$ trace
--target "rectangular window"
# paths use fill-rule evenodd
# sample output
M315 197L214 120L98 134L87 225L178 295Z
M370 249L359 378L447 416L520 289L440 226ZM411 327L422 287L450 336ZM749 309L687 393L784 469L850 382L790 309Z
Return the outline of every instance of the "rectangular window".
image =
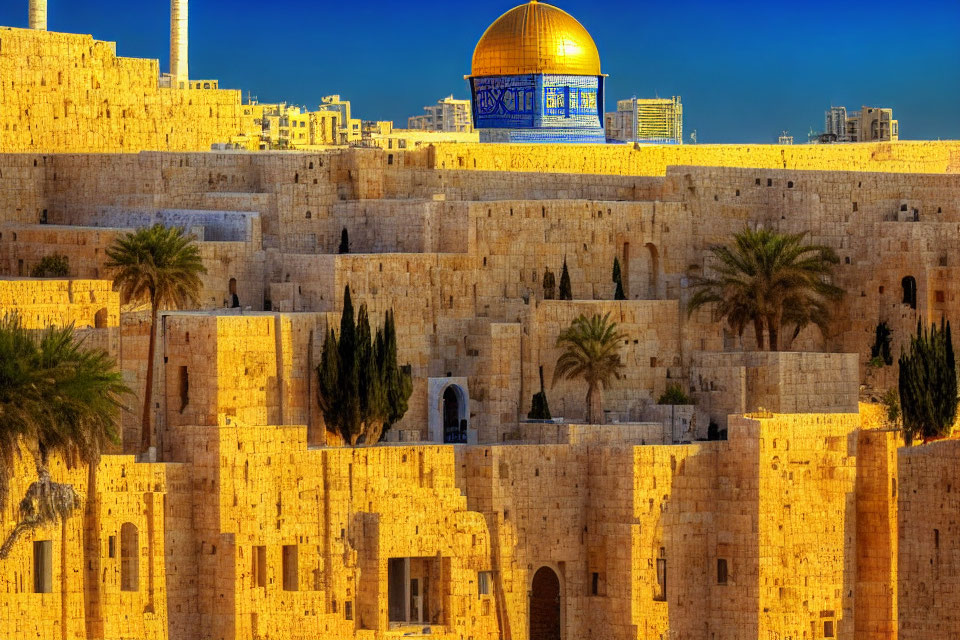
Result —
M108 536L108 558L116 558L116 536Z
M491 578L491 572L487 571L478 572L478 595L491 595L491 590L490 586Z
M728 581L728 567L726 559L721 558L717 560L717 584L722 585L726 585Z
M830 620L826 620L828 621L824 621L824 629L823 638L835 638L834 629L834 621Z
M266 587L266 546L254 546L252 557L252 579L254 587Z
M33 542L33 557L34 593L52 593L52 540L43 540Z
M352 601L344 601L344 615L346 620L353 620L353 610Z
M595 596L599 595L599 573L594 571L591 575L591 595Z
M183 413L186 407L189 403L189 375L187 366L179 366L179 389L181 405L179 412Z
M283 590L288 591L297 591L299 586L298 573L298 549L297 545L284 545L282 549Z
M665 550L662 546L659 551L659 556L656 561L657 593L655 597L655 600L666 601L667 571L667 562L665 556Z

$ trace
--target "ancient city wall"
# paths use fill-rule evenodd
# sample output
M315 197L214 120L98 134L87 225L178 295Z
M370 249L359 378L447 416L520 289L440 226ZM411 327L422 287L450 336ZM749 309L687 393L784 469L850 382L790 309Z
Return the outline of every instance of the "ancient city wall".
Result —
M405 152L409 163L434 169L619 175L624 176L663 176L668 166L677 165L831 171L873 171L897 173L960 173L960 142L902 142L822 145L586 145L437 143L425 149Z
M24 29L2 28L0 32L0 103L0 152L135 152L145 150L209 150L212 143L228 141L241 133L240 92L223 90L188 90L159 88L159 65L157 60L117 57L115 43L96 41L91 36Z

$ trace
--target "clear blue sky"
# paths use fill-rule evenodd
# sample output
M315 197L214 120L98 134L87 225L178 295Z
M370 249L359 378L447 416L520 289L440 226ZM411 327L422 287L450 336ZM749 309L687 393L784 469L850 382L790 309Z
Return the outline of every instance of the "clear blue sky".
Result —
M667 3L637 1L557 0L558 5L579 19L595 37L608 78L607 110L613 110L617 98L683 95L686 132L697 129L700 142L771 142L785 128L802 141L810 128L823 128L823 112L830 104L892 106L904 139L960 139L960 0L876 0L872 2L748 0L721 1L677 0ZM323 95L338 93L352 100L355 114L365 119L392 119L402 126L425 105L451 93L465 99L469 93L462 76L468 73L473 47L487 25L517 0L467 3L434 0L270 3L262 0L190 0L190 71L193 78L218 78L222 86L250 92L262 102L282 100L314 107ZM169 0L49 0L50 30L92 34L99 39L117 41L119 55L159 58L162 70L169 68ZM27 0L0 0L0 25L27 26Z

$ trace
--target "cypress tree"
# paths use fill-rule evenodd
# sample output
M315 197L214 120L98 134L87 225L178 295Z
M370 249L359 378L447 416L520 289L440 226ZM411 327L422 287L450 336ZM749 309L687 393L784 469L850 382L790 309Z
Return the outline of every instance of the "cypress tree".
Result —
M408 408L408 401L412 391L412 378L410 372L400 368L397 364L397 343L394 314L392 310L386 313L384 329L384 352L385 392L388 409L385 430L400 420L405 414Z
M912 337L908 352L903 353L899 360L899 389L905 439L908 444L918 437L927 440L949 434L955 420L958 406L956 369L950 324L941 320L940 329L934 324L927 332L919 321L916 335Z
M564 258L559 288L559 300L572 300L572 289L566 259Z
M384 326L378 328L375 337L371 337L371 328L366 304L361 304L355 322L352 302L348 286L345 291L339 340L331 327L325 339L320 363L317 368L318 382L318 399L328 431L337 433L353 447L361 442L366 445L373 445L380 441L384 432L405 416L412 391L412 379L410 373L397 365L397 344L393 311L386 312Z
M320 364L318 368L318 400L328 431L339 433L339 412L342 395L340 391L339 376L340 366L337 339L334 330L330 327L323 344Z
M340 393L342 394L341 409L338 413L340 422L339 426L342 437L353 446L361 434L361 420L360 409L357 340L356 328L354 318L354 311L348 284L345 288L338 349L340 364Z
M365 303L360 306L357 318L357 358L358 392L361 428L366 444L375 444L374 440L379 441L386 410L380 369L377 362L377 355L372 337L367 308Z
M622 278L621 269L618 257L615 257L613 269L612 279L616 286L615 291L615 300L625 300L626 298L622 283Z
M349 254L349 238L347 229L344 227L342 230L340 243L338 249L339 254Z

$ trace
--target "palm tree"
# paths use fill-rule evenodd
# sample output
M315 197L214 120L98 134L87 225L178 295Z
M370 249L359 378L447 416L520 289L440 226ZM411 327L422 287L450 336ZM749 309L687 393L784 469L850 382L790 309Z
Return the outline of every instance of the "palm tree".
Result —
M194 236L184 234L183 229L156 224L118 237L106 253L109 259L105 266L115 271L114 286L118 288L124 303L146 300L150 303L151 315L148 361L143 402L141 442L141 452L146 453L151 445L151 410L158 315L161 308L179 308L186 304L198 305L198 295L202 285L200 275L206 273Z
M75 337L72 325L61 329L49 328L39 336L25 328L17 316L8 316L0 320L0 511L4 507L9 491L9 483L15 457L23 446L30 452L39 478L31 484L19 506L20 520L0 548L0 559L6 558L18 538L26 531L67 518L79 504L79 498L73 486L52 482L48 468L49 454L57 452L71 462L95 466L108 443L118 443L117 423L122 406L122 397L130 392L116 368L115 362L105 351L85 348Z
M588 318L582 314L574 320L569 327L560 333L555 346L564 348L554 370L552 387L561 379L571 380L581 378L587 383L587 422L591 424L603 424L603 389L609 387L613 379L619 379L621 371L624 367L619 354L620 342L626 335L617 331L617 323L609 321L610 312L602 316L595 314Z
M735 235L733 246L714 246L709 249L714 257L713 276L695 278L692 285L696 290L687 305L688 315L708 304L716 304L716 311L741 338L747 325L754 325L758 349L762 350L764 328L769 334L769 350L776 351L781 347L779 337L783 323L794 325L794 338L808 325L815 324L826 334L831 316L832 304L843 296L843 290L828 282L834 267L840 260L834 250L828 246L805 244L806 233L790 234L761 229L755 231L747 228Z

